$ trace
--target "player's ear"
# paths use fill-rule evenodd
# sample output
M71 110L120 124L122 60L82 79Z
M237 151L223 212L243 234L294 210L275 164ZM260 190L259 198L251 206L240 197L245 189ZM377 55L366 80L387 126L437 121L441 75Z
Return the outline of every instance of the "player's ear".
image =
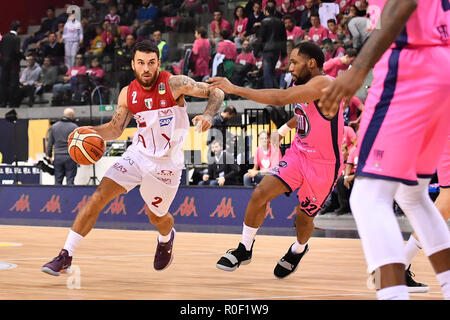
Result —
M134 59L132 59L131 62L131 66L134 71L135 71Z
M313 69L317 67L317 63L315 59L312 58L308 60L308 67L311 69Z

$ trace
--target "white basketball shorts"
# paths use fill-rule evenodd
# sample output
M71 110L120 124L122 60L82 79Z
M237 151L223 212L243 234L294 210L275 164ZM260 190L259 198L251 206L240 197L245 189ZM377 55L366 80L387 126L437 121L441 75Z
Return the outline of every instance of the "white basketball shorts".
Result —
M174 199L180 183L182 169L173 164L171 160L163 159L149 159L132 150L127 150L117 162L106 171L105 177L110 178L126 189L127 193L138 185L140 185L140 192L143 199L153 213L158 216L164 216L168 211L170 206Z

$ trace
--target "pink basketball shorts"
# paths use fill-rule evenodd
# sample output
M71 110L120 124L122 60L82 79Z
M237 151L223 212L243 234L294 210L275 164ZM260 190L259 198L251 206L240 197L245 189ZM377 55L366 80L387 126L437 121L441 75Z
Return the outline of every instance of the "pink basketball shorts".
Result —
M272 168L270 173L282 181L289 189L289 194L299 188L297 195L299 201L300 209L310 217L314 217L319 212L325 201L333 189L340 168L336 168L336 164L328 161L320 162L307 159L302 153L290 147L286 152L285 156L279 161L278 165Z
M418 177L430 177L434 174L447 139L450 117L450 96L449 92L450 84L450 47L436 46L398 49L391 49L386 52L374 68L374 80L367 97L358 135L360 137L357 175L399 181L409 185L416 185Z

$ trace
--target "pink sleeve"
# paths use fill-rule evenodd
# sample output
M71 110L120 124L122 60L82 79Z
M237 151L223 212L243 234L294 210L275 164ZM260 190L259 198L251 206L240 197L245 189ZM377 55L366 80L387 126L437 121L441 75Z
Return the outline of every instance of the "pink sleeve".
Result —
M192 51L194 54L198 54L199 44L197 43L199 43L197 39L194 41L194 43Z
M331 59L327 61L324 63L323 68L324 72L326 73L336 67L342 65L342 63L339 56L335 58Z

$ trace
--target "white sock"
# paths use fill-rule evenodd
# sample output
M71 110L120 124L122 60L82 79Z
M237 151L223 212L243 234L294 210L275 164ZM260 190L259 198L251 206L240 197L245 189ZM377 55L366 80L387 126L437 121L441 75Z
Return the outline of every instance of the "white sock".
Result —
M79 243L83 238L83 236L77 233L72 230L70 230L69 233L68 238L67 236L66 242L63 248L64 249L68 251L69 256L72 256L75 250Z
M405 247L406 257L406 268L408 268L411 263L411 262L414 257L418 252L418 251L422 249L422 248L419 241L411 234L411 235L407 242Z
M446 300L450 300L450 270L446 270L448 271L445 271L436 275L437 278L440 284L444 297Z
M242 237L242 241L241 241L244 245L247 251L249 251L252 247L253 241L259 228L255 228L247 226L244 222L243 226Z
M159 233L158 238L158 242L161 243L166 243L170 241L171 236L173 228L172 228L168 234L169 235L165 235L165 236Z
M300 244L297 239L296 242L292 245L291 250L291 252L295 254L299 254L303 252L304 251L306 246L308 242L304 243L306 244Z
M393 286L384 288L377 291L376 293L378 300L409 300L409 296L408 291L406 285L396 285L398 286Z

